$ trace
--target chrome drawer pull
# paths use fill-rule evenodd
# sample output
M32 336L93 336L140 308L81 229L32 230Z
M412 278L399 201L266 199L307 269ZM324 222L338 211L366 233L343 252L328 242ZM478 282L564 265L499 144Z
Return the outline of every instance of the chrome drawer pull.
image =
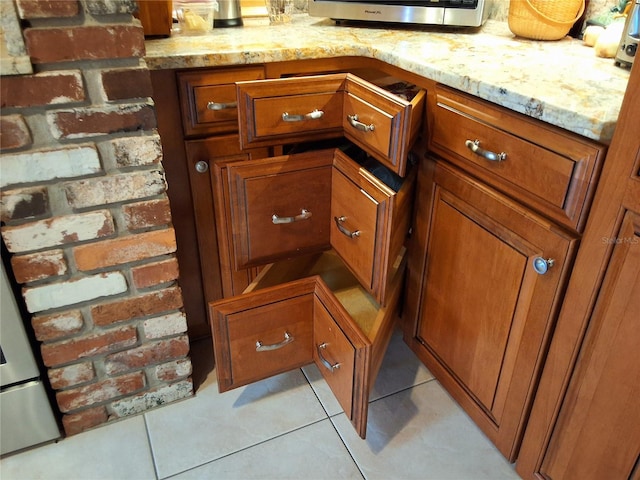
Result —
M344 227L341 223L347 220L345 216L341 216L339 217L334 217L334 221L335 221L337 227L341 233L350 238L355 238L360 236L360 231L356 230L352 232Z
M505 152L497 153L487 150L480 148L480 141L476 139L476 141L466 140L465 144L467 148L477 155L480 156L489 161L495 162L499 162L504 160L507 158L507 154Z
M281 217L276 214L272 214L272 224L282 224L293 223L298 221L305 220L309 219L312 215L312 213L306 209L302 209L300 214L296 216L288 217Z
M222 103L214 102L208 102L207 107L207 109L217 111L229 109L235 109L237 106L237 102Z
M340 363L331 364L322 354L322 350L326 349L326 348L328 344L325 341L324 343L317 345L317 353L320 360L323 366L329 370L331 372L332 372L340 367Z
M294 341L294 337L285 331L284 336L284 340L276 344L265 345L260 341L256 341L256 352L270 351L275 350L281 348L290 343Z
M352 115L347 115L350 124L355 128L359 130L365 132L372 131L376 130L374 124L371 124L367 125L363 123L358 120L358 116L359 115L356 114Z
M282 114L282 120L289 122L298 122L306 120L313 120L320 119L324 116L324 112L316 109L311 112L303 115L302 114L296 115L292 115L286 112Z

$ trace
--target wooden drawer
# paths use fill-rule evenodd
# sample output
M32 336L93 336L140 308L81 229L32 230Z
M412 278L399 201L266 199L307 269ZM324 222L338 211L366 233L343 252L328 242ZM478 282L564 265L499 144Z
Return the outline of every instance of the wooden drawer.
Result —
M345 137L358 145L398 175L404 176L406 172L406 164L407 156L420 130L425 106L426 92L422 90L411 92L405 88L402 92L409 97L404 98L394 93L349 74L345 85L343 123Z
M186 136L226 133L236 132L238 128L238 114L235 82L245 80L256 80L265 78L263 67L246 67L211 71L199 71L178 73L178 78L180 97L183 129Z
M395 323L404 263L400 261L396 269L388 305L382 308L369 296L333 250L324 253L270 265L264 269L243 295L211 303L209 308L213 337L219 389L225 391L307 364L316 363L359 435L365 438L369 394L375 380Z
M411 213L410 203L415 182L413 173L404 179L398 193L390 188L340 150L329 149L228 164L227 171L230 196L231 227L236 269L257 266L305 254L334 248L368 291L384 304L392 266L402 251L408 230ZM352 236L347 229L356 229L360 232Z
M408 101L382 88L365 81L351 74L332 74L307 77L299 77L238 83L239 115L239 127L241 142L244 148L291 143L344 136L359 146L399 175L404 176L407 170L406 163L408 153L419 132L424 108L425 92L417 89Z
M436 91L437 100L432 131L431 149L502 191L562 224L578 231L582 229L601 162L604 157L604 147L553 127L510 112L502 108L444 87L439 86Z
M333 151L326 151L322 153L314 152L289 156L282 156L229 164L227 168L230 194L231 225L234 248L235 265L237 269L262 265L287 258L293 255L321 251L329 248L329 224Z

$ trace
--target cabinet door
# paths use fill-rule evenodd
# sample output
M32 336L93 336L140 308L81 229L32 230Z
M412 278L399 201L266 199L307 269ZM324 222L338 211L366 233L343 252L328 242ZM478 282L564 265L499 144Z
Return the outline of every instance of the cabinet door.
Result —
M235 270L232 266L230 252L233 246L227 225L229 214L227 207L228 190L222 178L226 178L226 163L265 157L269 153L266 148L241 151L239 144L238 135L233 134L185 142L190 186L193 203L203 284L207 303L219 298L241 293L256 274L251 269Z
M239 269L260 265L302 254L321 251L329 248L330 203L333 149L288 156L282 156L228 165L231 211L231 218L234 246L235 267Z
M421 310L416 335L423 347L417 351L427 365L508 459L514 458L532 397L546 340L552 327L559 301L561 287L569 265L575 241L546 221L451 167L439 163L435 172L435 182ZM541 275L534 270L534 262L549 269Z
M592 479L607 478L636 479L640 473L638 464L640 452L640 356L637 349L640 344L640 214L627 212L618 237L610 240L617 241L598 299L582 351L553 431L546 455L539 470L546 478L554 479L571 478Z

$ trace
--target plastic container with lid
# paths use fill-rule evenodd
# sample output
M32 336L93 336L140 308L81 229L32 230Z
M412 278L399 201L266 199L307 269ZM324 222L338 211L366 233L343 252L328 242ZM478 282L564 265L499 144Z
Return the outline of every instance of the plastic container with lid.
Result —
M214 0L179 0L174 2L174 8L178 21L179 33L186 35L204 35L213 31L215 12L218 8L218 3Z

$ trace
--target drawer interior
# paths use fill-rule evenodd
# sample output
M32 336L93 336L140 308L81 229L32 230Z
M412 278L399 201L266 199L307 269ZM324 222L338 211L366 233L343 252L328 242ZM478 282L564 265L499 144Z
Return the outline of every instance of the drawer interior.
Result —
M378 325L381 315L381 308L372 295L366 291L342 261L335 251L329 250L321 253L271 264L264 268L252 283L246 288L245 293L316 275L320 276L332 292L335 297L344 308L362 332L373 342L376 336ZM404 255L404 251L402 256L398 258L394 265L396 272L400 269Z

